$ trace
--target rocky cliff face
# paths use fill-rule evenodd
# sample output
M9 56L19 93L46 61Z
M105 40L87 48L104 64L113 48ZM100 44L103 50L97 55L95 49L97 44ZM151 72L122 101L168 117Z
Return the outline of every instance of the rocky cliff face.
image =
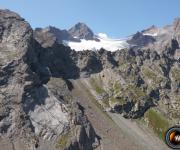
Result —
M33 35L33 31L28 23L17 14L8 10L0 10L0 53L1 54L0 59L0 137L5 140L9 146L7 149L11 149L11 143L15 149L34 149L33 147L44 149L46 146L51 145L51 149L88 149L90 150L98 146L98 140L96 134L84 113L84 110L81 110L80 104L76 103L70 95L69 89L62 75L58 77L57 81L54 82L54 71L52 74L49 69L40 59L40 51L44 50L39 43L34 40ZM68 139L62 139L68 133L72 137ZM48 144L41 144L47 140L51 143ZM48 39L53 40L49 36L46 40L50 43Z
M173 72L173 68L176 68L175 75L177 77L179 73L179 60L176 55L179 50L179 46L177 40L170 40L168 44L162 53L158 54L155 50L145 49L143 50L135 48L127 49L119 51L113 52L109 52L103 49L96 51L85 51L77 52L73 51L69 48L62 45L57 45L45 51L43 50L40 55L41 57L40 62L44 65L49 67L53 76L60 76L69 79L86 78L94 90L95 96L99 102L103 105L108 105L104 108L111 108L115 111L120 113L124 113L124 116L132 118L136 118L142 116L147 109L158 104L160 99L164 103L164 107L167 107L163 99L166 97L163 93L167 93L174 95L172 98L170 95L168 96L170 101L174 101L174 97L178 99L179 89L179 83L178 78L175 84L171 74ZM64 66L60 68L56 66ZM173 89L177 89L175 93Z
M138 41L135 37L134 41L139 46L114 52L110 52L103 49L96 51L82 51L76 52L65 46L57 44L48 49L40 51L40 63L49 67L53 76L66 78L68 80L75 79L81 79L84 85L105 110L121 114L126 118L140 118L147 115L152 108L165 117L168 125L172 124L175 125L179 124L178 114L179 104L179 85L180 87L179 78L180 73L179 66L179 45L178 40L172 38L168 38L164 41L165 45L161 47L158 46L160 39L157 39L149 35L143 35L143 33L137 33ZM160 134L164 134L166 127L163 126L158 128ZM149 118L148 117L144 120L149 124L153 124ZM152 47L148 46L150 40ZM166 27L169 33L170 27ZM144 43L143 38L147 38ZM166 31L167 37L169 37L168 33Z

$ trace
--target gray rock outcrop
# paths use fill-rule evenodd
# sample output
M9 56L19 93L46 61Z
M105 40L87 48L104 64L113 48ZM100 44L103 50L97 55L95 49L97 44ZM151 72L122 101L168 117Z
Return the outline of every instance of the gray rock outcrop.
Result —
M9 140L9 144L13 143L15 149L30 149L46 147L45 141L50 144L52 149L57 149L58 140L62 135L66 131L72 130L71 126L78 129L79 134L74 134L72 138L76 139L76 144L80 145L79 149L93 149L93 143L98 139L93 128L84 113L78 115L79 107L75 109L74 108L77 104L72 105L72 100L67 83L63 78L63 76L59 76L57 81L59 86L54 82L54 73L52 68L50 69L47 67L53 67L45 63L42 63L41 56L41 50L46 50L43 44L47 42L47 47L56 45L56 40L50 36L42 37L42 41L45 40L46 42L37 42L33 36L33 31L28 23L17 14L8 10L0 10L0 135L1 139L7 138L7 143ZM79 123L77 128L75 123L71 122L71 118L76 118L85 119L85 121ZM72 146L73 141L69 140L69 145L65 145L67 148ZM57 88L61 93L57 92ZM80 142L84 140L87 142ZM73 108L73 113L71 114Z

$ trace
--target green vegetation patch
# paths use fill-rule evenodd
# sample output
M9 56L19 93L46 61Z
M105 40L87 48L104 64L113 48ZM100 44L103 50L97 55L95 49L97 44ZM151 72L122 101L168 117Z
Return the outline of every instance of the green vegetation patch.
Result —
M160 139L164 140L165 133L169 127L170 126L168 120L161 114L153 109L149 109L145 114L145 118L148 119L148 126L152 128L155 133L157 134Z
M156 72L146 67L142 67L142 72L145 78L147 78L151 80L155 85L159 84L163 81L163 77L159 76L155 73Z
M95 91L98 93L96 94L101 94L105 92L105 90L100 86L101 85L97 83L99 82L95 80L97 79L91 78L90 81L90 83Z
M67 145L69 140L71 137L72 136L71 131L67 131L69 132L64 133L60 138L58 141L57 146L56 147L61 149L65 149Z
M124 95L128 96L130 98L134 101L135 101L135 102L145 98L146 97L146 93L141 89L140 88L133 85L128 85L124 91L123 90Z
M118 82L116 82L113 86L112 90L114 94L116 94L120 92L121 90L122 92L122 87L120 83Z
M119 71L124 72L126 71L129 65L127 64L129 63L121 63L123 64L119 64Z
M117 103L121 105L125 104L126 102L126 100L124 98L120 97L117 98L111 97L110 100L111 103L113 104Z
M113 91L114 96L110 99L111 103L121 102L119 103L123 104L126 103L126 99L125 101L124 97L128 97L134 101L135 101L135 102L143 99L147 96L146 93L147 92L144 92L141 88L137 87L134 85L130 84L123 87L122 86L121 84L117 82L117 83L114 84L112 89Z
M180 69L176 68L174 68L171 70L172 76L176 81L180 82Z

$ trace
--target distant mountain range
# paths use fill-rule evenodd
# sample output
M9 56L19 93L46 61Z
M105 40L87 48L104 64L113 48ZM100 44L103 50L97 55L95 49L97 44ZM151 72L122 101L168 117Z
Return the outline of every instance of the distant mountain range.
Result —
M148 28L136 33L135 34L128 37L123 38L115 39L109 37L104 33L100 33L96 34L84 23L78 23L68 30L62 30L55 27L50 26L45 28L36 28L34 32L35 39L40 42L40 43L45 46L51 43L46 43L48 38L48 42L52 42L51 44L52 44L56 41L67 46L69 46L73 49L77 51L86 50L97 50L103 48L109 51L115 51L121 49L132 47L146 47L155 48L159 50L162 50L169 40L174 38L178 40L179 42L180 38L179 36L177 36L180 31L179 26L180 19L176 18L178 19L175 19L172 25L168 25L162 28L159 28L155 26L154 25Z

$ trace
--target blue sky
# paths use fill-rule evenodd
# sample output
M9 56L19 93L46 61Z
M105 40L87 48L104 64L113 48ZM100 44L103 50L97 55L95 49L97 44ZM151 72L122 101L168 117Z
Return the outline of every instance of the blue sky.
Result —
M160 27L164 25L171 24L174 18L180 17L180 10L179 8L180 4L180 0L0 0L0 8L6 8L17 12L29 22L33 28L38 27L45 27L49 25L55 26L61 29L67 29L74 25L75 23L79 22L83 22L87 24L95 33L103 32L107 34L112 37L124 37L143 29L148 27L154 24Z

